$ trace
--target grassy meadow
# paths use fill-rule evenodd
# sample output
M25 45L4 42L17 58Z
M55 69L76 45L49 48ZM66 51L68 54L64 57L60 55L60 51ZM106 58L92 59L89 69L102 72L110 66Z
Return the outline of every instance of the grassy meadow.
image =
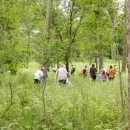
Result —
M89 74L87 78L82 77L82 70L86 64L89 70L91 66L86 63L74 63L75 69L76 67L75 75L70 77L69 81L71 81L73 85L72 87L67 86L60 86L54 83L54 73L51 67L48 73L47 83L46 83L45 90L35 88L33 81L33 76L40 64L34 62L30 63L28 68L21 69L17 74L18 75L11 76L9 72L5 74L0 74L0 129L3 130L126 130L128 129L127 94L128 82L127 77L128 79L127 73L122 73L123 87L123 96L125 105L124 116L124 120L122 123L122 106L120 92L120 84L118 72L118 65L117 70L116 77L114 81L110 81L102 82L99 81L91 82ZM110 65L117 65L117 63L111 61L105 61L104 67L108 70Z

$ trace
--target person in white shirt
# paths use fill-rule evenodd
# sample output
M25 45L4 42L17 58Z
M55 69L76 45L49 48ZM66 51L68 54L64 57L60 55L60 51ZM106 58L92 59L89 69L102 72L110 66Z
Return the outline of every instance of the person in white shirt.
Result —
M39 70L36 71L34 75L34 85L35 83L38 87L43 77L44 68L41 66L40 66Z
M66 84L67 76L67 71L65 67L63 66L65 65L60 65L60 69L59 67L58 70L56 72L56 81L60 83Z
M104 70L106 74L109 78L109 73L108 72L104 67L102 64L100 71L101 76Z
M102 64L100 71L101 75L103 72L103 71L107 72L103 65Z

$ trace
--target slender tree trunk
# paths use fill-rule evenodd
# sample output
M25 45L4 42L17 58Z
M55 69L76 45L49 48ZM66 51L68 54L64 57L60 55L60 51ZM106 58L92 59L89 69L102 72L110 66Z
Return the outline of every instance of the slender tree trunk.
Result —
M67 53L65 58L66 68L67 72L69 72L69 58L67 57L69 57Z
M115 54L116 56L116 48L111 47L111 58L113 61Z
M127 47L126 45L123 49L122 64L122 72L126 72L126 67L127 61L126 56L127 58Z
M101 67L103 64L103 52L102 43L103 35L99 35L99 41L100 45L99 52L99 72L101 68ZM101 19L99 19L99 24L101 24ZM98 68L97 67L97 69L98 69Z
M123 87L122 76L120 64L120 59L119 54L118 43L116 43L116 49L118 57L118 63L119 73L120 85L120 89L121 101L122 105L121 103L122 107L122 124L124 125L125 120L125 116L124 111L125 113L125 107L124 98Z
M47 8L46 13L46 18L47 32L47 37L49 43L50 36L50 32L51 18L51 5L53 1L54 0L48 0ZM44 113L46 117L46 108L45 99L45 95L46 81L43 89L43 99ZM46 57L45 55L45 60L47 60L47 51L45 46L45 53ZM48 74L47 73L47 66L45 66L45 74ZM45 126L47 123L47 119L44 120ZM48 75L46 75L46 76L47 76Z
M127 26L126 24L127 28L127 32L126 30L127 35L127 39L128 51L128 120L129 118L128 130L130 130L130 0L126 0L126 22Z
M111 49L111 59L113 59L113 55L112 46Z
M92 64L92 60L93 58L91 54L90 58L89 63L90 66Z
M47 28L48 38L48 42L50 38L50 34L51 22L51 5L53 1L54 0L48 0L47 8L46 13L46 22Z
M99 69L100 71L102 64L103 66L103 49L101 47L99 50Z
M96 69L98 69L98 63L97 56L95 56L95 57Z

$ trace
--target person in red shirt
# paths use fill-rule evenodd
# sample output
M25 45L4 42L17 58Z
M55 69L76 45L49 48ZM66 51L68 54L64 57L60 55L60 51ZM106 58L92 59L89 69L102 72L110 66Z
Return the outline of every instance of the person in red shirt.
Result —
M87 77L88 73L87 66L85 66L85 68L83 70L83 77Z

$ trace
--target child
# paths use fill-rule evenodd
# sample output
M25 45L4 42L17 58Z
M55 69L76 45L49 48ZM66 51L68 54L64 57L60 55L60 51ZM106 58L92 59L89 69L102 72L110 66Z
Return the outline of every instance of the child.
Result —
M106 81L108 79L107 76L106 72L104 70L102 73L102 81Z
M102 79L102 75L100 74L97 75L97 80L101 81Z
M87 77L88 73L87 66L85 66L85 68L83 70L83 77Z

